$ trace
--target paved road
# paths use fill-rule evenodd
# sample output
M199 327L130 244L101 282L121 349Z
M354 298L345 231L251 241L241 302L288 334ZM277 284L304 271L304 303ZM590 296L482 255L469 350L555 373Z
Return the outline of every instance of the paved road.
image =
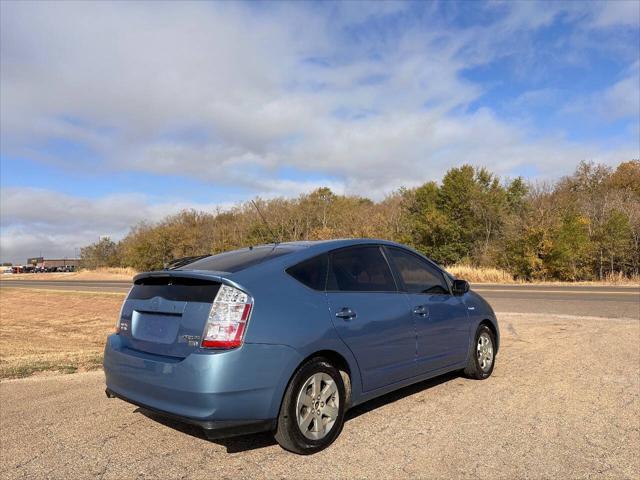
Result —
M311 457L299 457L282 450L268 433L218 441L208 441L198 429L161 419L120 400L105 398L103 372L38 377L0 382L0 479L50 478L55 479L117 479L140 478L174 479L214 477L218 479L295 478L431 478L436 479L469 478L513 479L518 478L640 478L640 378L638 374L640 322L626 318L604 323L599 318L520 314L502 314L503 342L492 378L478 383L452 374L424 382L361 405L349 412L344 430L333 446Z
M640 318L640 287L604 286L544 285L514 285L478 284L472 287L490 302L496 312L538 313L595 316L618 318ZM0 287L11 287L102 292L115 292L126 293L130 287L130 282L120 281L81 281L59 280L17 280L0 280Z
M529 285L478 285L472 288L488 300L496 312L507 312L574 315L614 318L631 318L640 319L640 287L600 286Z

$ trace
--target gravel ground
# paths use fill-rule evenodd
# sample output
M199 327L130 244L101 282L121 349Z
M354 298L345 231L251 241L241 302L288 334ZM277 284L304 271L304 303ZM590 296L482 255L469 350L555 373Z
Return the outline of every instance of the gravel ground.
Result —
M341 435L332 447L311 457L299 457L283 450L266 434L215 442L206 440L198 430L143 415L136 407L104 397L102 372L36 377L0 382L1 478L10 478L235 478L335 478L339 477L394 478L640 478L640 321L633 319L517 314L499 314L504 341L493 377L480 383L452 375L416 385L353 409Z

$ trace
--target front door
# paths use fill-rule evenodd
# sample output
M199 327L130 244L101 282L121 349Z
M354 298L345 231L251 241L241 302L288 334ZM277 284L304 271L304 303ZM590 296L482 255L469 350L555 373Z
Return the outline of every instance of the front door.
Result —
M406 296L398 290L388 264L379 246L360 246L337 250L330 255L327 294L330 314L338 333L354 354L361 372L363 391L371 391L415 375L416 335L413 320L405 314L409 307Z
M461 363L466 359L469 343L469 322L466 308L460 297L452 295L442 272L428 261L407 250L386 246L389 259L393 263L406 292L410 308L408 314L415 320L417 337L417 373L421 374L445 368Z

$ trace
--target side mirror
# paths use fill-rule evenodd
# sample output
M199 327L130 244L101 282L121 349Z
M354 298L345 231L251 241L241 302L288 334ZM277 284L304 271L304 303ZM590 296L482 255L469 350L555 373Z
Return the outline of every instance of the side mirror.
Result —
M463 280L456 279L455 281L454 279L452 290L454 295L463 295L469 291L470 287L469 283L467 281Z

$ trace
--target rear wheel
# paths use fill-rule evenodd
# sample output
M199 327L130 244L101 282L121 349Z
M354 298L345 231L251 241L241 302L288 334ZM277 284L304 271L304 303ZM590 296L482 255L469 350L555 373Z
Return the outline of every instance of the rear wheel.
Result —
M345 408L345 388L340 372L323 358L315 358L306 363L296 372L287 389L281 406L275 438L283 448L298 454L311 454L326 448L336 439L343 427Z
M465 375L470 378L481 380L488 378L493 372L495 361L495 336L491 330L487 325L481 324L477 330L473 347L467 367L464 370Z

